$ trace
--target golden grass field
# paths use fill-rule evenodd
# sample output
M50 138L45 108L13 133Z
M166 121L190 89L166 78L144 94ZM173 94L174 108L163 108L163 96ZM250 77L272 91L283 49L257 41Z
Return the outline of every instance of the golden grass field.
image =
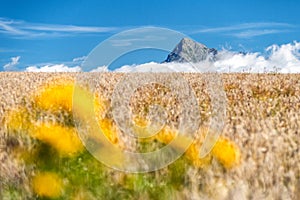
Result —
M300 74L221 74L227 98L227 115L223 132L210 154L201 160L198 155L211 115L211 106L204 75L192 73L182 74L193 90L197 98L201 120L197 138L182 157L167 167L150 173L132 174L114 170L98 162L88 153L78 137L74 126L72 112L72 98L75 73L3 73L0 76L0 199L299 199L300 195L300 78ZM112 118L110 100L114 88L124 75L120 73L95 73L92 81L98 81L95 108L96 118L104 134L111 143L125 149L129 146L136 151L144 151L161 147L169 143L174 137L173 125L178 118L178 102L171 96L165 97L169 90L154 84L144 86L135 92L130 104L134 115L134 121L142 126L146 123L147 107L154 102L161 104L168 112L167 126L155 136L145 141L139 141L129 145Z

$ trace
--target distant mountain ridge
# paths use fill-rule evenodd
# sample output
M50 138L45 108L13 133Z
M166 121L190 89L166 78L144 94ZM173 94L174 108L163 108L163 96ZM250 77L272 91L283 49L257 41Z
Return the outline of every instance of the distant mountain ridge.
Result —
M169 54L164 62L181 62L179 63L188 62L197 63L208 59L211 60L215 60L216 56L218 52L216 49L207 47L203 44L199 43L188 38L183 38L176 46L170 54Z

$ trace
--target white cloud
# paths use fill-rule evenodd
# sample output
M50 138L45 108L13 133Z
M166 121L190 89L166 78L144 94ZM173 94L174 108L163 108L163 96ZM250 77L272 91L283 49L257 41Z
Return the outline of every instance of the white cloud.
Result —
M93 72L109 72L108 66L100 66L95 69L90 71Z
M220 32L224 32L240 30L244 30L258 28L277 27L295 27L292 25L287 23L269 22L260 22L256 23L245 23L228 26L218 27L210 28L206 28L195 31L195 32L202 33L207 33Z
M0 52L11 53L16 53L25 52L25 50L21 49L6 48L0 48Z
M235 36L239 38L249 38L259 36L273 34L277 33L288 32L288 30L269 29L265 29L263 30L249 30L231 34L231 35Z
M123 33L127 36L125 38L121 38L109 40L112 46L120 47L127 46L131 46L133 43L138 42L144 43L149 42L161 41L165 40L167 36L159 35L143 35L143 32L145 32L150 33L148 32L147 32L147 28L152 28L150 27L145 27L145 29L137 30L134 31L133 34L129 32ZM136 33L139 33L139 35L136 35ZM156 34L158 34L157 32ZM131 34L133 35L130 35Z
M17 28L16 28L13 26L14 22L10 20L11 21L8 21L2 18L0 18L0 33L7 33L13 35L20 35L27 34L27 32L20 30Z
M81 67L80 66L82 63L86 58L86 56L80 56L82 57L77 57L73 59L71 61L60 63L42 63L34 64L30 66L26 67L25 71L30 72L78 72L82 71Z
M72 67L67 66L63 64L55 64L53 65L47 65L39 67L35 66L31 66L27 67L25 71L28 72L80 72L81 70L82 69L78 66Z
M126 65L114 70L116 72L198 72L203 71L203 67L202 69L200 68L204 66L202 62L201 65L197 64L183 63L159 63L151 62L147 63L138 65Z
M32 23L24 22L26 21L13 20L5 18L0 18L0 33L10 36L17 37L30 37L28 38L37 37L61 37L79 34L103 33L104 33L117 31L115 30L119 29L115 27L109 27L87 26L64 25L56 24L50 24Z
M3 69L6 71L15 70L15 67L19 64L20 56L15 56L17 57L12 57L11 60L12 61L8 63L3 66Z
M44 24L32 24L34 23L27 25L25 23L23 27L22 25L22 29L38 31L55 32L64 32L83 33L96 33L109 32L114 30L117 28L111 27L101 27L83 26L65 25Z
M276 71L282 73L300 73L300 42L292 42L294 43L284 44L280 46L278 45L273 45L267 48L266 51L267 55L265 57L259 53L236 54L232 52L224 50L225 51L221 52L218 59L214 64L218 71L225 72L272 72Z
M227 26L208 28L203 28L195 31L192 33L222 33L228 35L229 35L240 38L249 38L263 35L280 33L283 32L287 32L295 28L295 26L291 24L286 23L272 22L259 22L257 23L245 23Z
M82 56L80 57L75 58L71 61L76 62L81 62L85 60L87 56Z

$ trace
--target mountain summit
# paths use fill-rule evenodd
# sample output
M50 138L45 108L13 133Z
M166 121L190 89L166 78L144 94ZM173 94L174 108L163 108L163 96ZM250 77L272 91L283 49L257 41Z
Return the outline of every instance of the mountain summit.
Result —
M217 50L213 48L209 48L202 44L194 41L188 38L183 38L176 46L173 51L169 54L167 58L164 62L190 62L195 63L208 59L214 59L214 57L217 53Z

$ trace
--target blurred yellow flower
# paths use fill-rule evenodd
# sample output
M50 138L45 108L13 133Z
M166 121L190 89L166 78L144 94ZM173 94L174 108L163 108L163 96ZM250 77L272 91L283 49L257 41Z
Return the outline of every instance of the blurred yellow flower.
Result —
M72 102L74 86L73 82L69 82L69 83L62 84L57 84L51 85L41 88L40 92L36 95L34 100L38 107L45 110L57 111L61 110L72 111Z
M133 120L135 124L136 125L142 127L146 127L148 123L148 120L147 120L142 117L138 116L134 116L133 119Z
M200 152L201 146L207 133L208 129L207 127L201 127L199 130L200 137L195 141L192 144L188 149L185 154L192 162L195 166L203 168L203 167L208 166L211 164L212 158L214 158L223 166L228 169L229 169L239 164L240 162L241 157L239 148L231 141L228 139L223 137L219 137L216 143L210 153L205 157L200 159L199 154L200 156Z
M106 111L108 106L108 102L104 99L97 93L96 93L93 100L94 112L99 126L101 130L108 140L113 144L117 144L118 142L118 133L117 126L115 125L113 120L105 117Z
M200 168L204 168L210 165L212 160L212 156L213 155L209 154L203 158L200 158L200 152L201 144L200 146L197 142L193 142L187 150L185 154L188 159L191 160L192 164L195 166Z
M160 131L153 136L152 137L144 138L140 141L151 141L155 139L156 139L160 142L166 144L170 143L176 136L177 134L176 130L170 128L169 126L165 125ZM139 116L135 116L133 119L134 122L138 127L145 128L148 126L146 125L150 125L150 122L146 119ZM136 129L137 132L142 130L144 129L138 130L140 129Z
M233 142L228 139L224 138L219 138L219 139L212 150L212 153L213 155L224 167L228 169L233 167L239 164L241 159L241 155L240 150Z
M63 187L62 189L63 183L62 185L62 180L57 174L50 172L45 172L37 174L34 178L33 177L32 184L33 190L38 196L52 198L56 198L60 196L61 196Z
M161 131L157 133L155 138L160 142L165 143L163 144L167 144L169 143L176 137L177 133L176 131L172 129L168 126L164 126L164 127Z
M106 118L99 120L99 124L100 128L103 133L111 143L116 144L118 143L118 137L117 128L113 122L113 120Z
M77 134L76 130L77 129L68 127L55 124L45 123L41 123L35 127L33 133L32 131L32 136L50 145L54 148L60 153L64 155L73 154L83 150L83 146L81 141Z
M27 109L22 107L18 107L20 108L14 109L8 112L5 118L5 123L9 131L25 131L29 130L32 126L30 119L30 114L29 114Z
M108 102L97 93L94 96L93 102L94 104L94 111L96 116L99 120L105 117L106 111L109 106L108 104L109 104Z

